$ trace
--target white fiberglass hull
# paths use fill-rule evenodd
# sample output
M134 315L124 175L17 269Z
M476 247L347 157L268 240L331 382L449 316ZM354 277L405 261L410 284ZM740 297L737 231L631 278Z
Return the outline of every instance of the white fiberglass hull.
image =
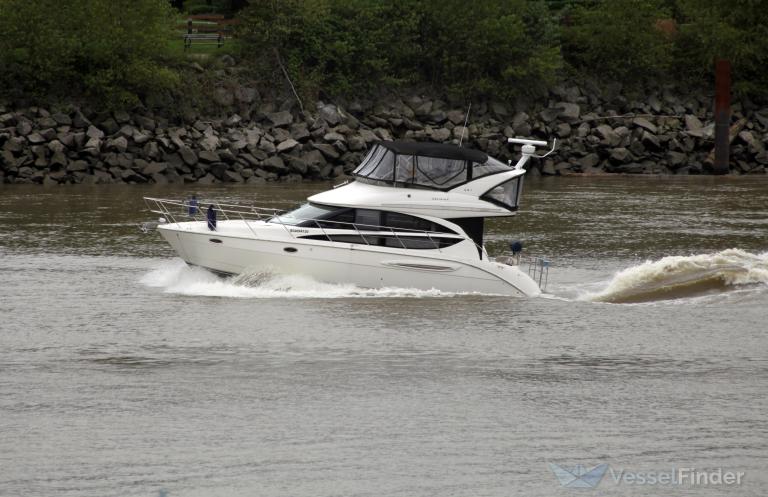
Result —
M517 267L485 260L470 261L447 256L443 250L412 250L295 238L256 238L197 228L200 223L181 223L161 226L158 230L186 263L221 273L239 275L245 273L300 274L325 283L352 284L364 288L398 287L425 290L435 289L446 292L474 292L488 294L535 296L542 292L531 278Z

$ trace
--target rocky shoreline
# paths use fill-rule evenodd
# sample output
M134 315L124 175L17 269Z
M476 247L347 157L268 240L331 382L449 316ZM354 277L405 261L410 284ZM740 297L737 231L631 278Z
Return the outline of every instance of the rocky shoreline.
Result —
M558 138L558 149L545 159L535 160L529 170L531 175L663 174L710 174L714 126L709 97L679 98L666 89L639 101L629 101L617 91L590 91L574 86L552 89L548 101L530 104L481 103L473 106L465 129L466 110L452 107L442 100L417 96L384 98L374 103L351 102L344 105L318 102L313 111L300 111L294 100L261 101L256 90L240 87L215 89L221 118L196 118L180 124L145 111L87 115L79 109L58 110L39 107L15 108L0 107L0 183L76 184L143 183L255 183L277 181L289 182L343 178L353 170L373 141L394 139L459 143L485 151L500 159L515 159L519 153L505 142L507 137ZM731 174L765 174L768 163L768 109L747 109L736 103L732 116Z

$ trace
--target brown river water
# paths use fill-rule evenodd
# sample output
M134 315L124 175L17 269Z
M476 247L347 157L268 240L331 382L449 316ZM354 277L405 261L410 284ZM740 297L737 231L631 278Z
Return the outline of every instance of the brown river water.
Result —
M519 217L489 222L487 244L490 253L502 253L510 239L523 240L526 253L552 259L546 296L531 299L393 289L371 290L284 276L254 284L222 279L184 265L156 233L141 234L137 224L155 217L146 211L141 197L199 197L287 208L330 185L198 186L0 187L0 496L307 496L494 496L613 495L644 496L763 496L768 488L768 177L540 178L527 183ZM742 473L737 483L722 483L729 473ZM694 469L709 479L692 482Z

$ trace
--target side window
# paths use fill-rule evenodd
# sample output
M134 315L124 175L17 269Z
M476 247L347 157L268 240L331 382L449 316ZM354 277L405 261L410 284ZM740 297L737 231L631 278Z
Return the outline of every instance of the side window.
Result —
M486 200L511 210L517 209L521 188L522 190L522 176L518 176L504 183L493 188L480 197L481 199Z
M431 231L433 223L429 221L412 216L404 214L392 212L386 212L384 224L387 227L398 229L412 230L427 231Z
M360 230L379 230L382 224L381 219L381 211L365 209L357 209L355 216L355 223Z
M301 238L308 239L376 246L384 246L392 248L419 249L435 249L448 247L462 241L462 238L432 237L402 236L360 235L347 235L333 234L331 235L316 235L302 236Z
M463 160L457 160L427 157L420 156L416 158L415 179L415 183L426 186L441 188L447 188L452 185L460 183L467 180L467 163Z
M352 223L355 223L355 209L342 209L328 217L319 223L322 228L331 229L347 229L351 230L354 229Z
M384 212L384 226L396 229L423 231L454 233L452 230L436 223L410 215L392 212Z

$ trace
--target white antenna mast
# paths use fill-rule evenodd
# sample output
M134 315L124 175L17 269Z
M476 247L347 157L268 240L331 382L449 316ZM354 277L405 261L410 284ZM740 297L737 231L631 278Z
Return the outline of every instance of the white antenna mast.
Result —
M460 138L459 147L463 146L462 145L464 134L467 129L468 118L471 110L471 103L470 101L468 108L465 118L464 124Z

